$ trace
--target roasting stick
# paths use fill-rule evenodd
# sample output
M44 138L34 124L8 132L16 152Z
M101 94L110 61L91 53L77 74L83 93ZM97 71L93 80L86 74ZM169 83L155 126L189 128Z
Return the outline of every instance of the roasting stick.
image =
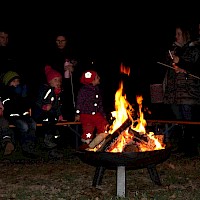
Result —
M147 123L162 123L167 124L165 123L172 124L177 124L186 125L187 124L200 125L200 122L198 121L185 121L171 120L153 120L149 119L148 121L147 119Z
M157 62L157 63L172 69L175 69L171 66L160 62ZM200 80L200 77L194 75L187 72L185 74L189 75L190 76Z

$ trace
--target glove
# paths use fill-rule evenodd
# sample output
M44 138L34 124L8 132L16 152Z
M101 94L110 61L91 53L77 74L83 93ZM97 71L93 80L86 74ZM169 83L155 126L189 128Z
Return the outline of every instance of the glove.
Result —
M44 111L48 111L51 110L52 106L51 104L45 104L47 105L43 105L42 108Z
M63 121L63 116L61 114L58 119L58 121Z
M80 115L76 115L75 118L76 123L77 122L80 121Z

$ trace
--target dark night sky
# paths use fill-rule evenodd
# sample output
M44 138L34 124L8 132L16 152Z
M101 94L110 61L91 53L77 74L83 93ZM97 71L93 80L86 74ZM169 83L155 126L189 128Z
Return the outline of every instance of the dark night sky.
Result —
M53 33L58 30L65 30L71 33L71 39L74 45L81 49L88 49L95 52L98 49L103 49L104 52L110 52L113 50L121 51L130 53L132 51L136 55L140 55L153 48L153 52L155 51L172 39L174 32L174 25L178 20L187 21L191 21L197 18L195 15L195 6L193 5L192 15L190 12L189 4L186 11L178 4L180 9L175 9L176 7L175 3L171 4L170 1L157 3L140 1L135 4L132 2L128 3L124 2L112 3L95 2L91 3L71 1L60 3L59 1L42 5L38 3L28 3L20 5L19 3L3 6L0 15L2 15L0 25L8 27L13 35L13 41L18 44L22 45L35 47L48 44ZM141 49L143 45L142 51L136 51L137 48Z
M85 1L81 3L66 4L57 2L49 6L34 5L29 2L28 5L22 5L17 8L13 5L9 7L8 12L4 10L1 19L0 26L10 29L12 41L16 46L24 48L31 53L38 48L42 49L48 45L52 38L53 34L59 30L70 32L70 39L72 44L79 52L83 57L84 53L88 58L92 57L100 62L102 66L102 74L106 75L106 79L110 80L110 75L114 76L113 71L118 72L119 62L125 62L132 68L130 72L134 73L136 68L139 69L141 77L145 77L141 81L148 79L157 68L156 62L163 51L174 39L175 28L175 24L181 21L194 24L200 19L194 5L191 11L188 4L186 12L182 7L175 9L176 5L169 2L152 3L152 2L147 3L142 1L138 3L142 5L134 5L134 2L126 3L118 3L105 4L96 2L86 5ZM132 76L138 76L137 72ZM150 79L147 83L151 81Z

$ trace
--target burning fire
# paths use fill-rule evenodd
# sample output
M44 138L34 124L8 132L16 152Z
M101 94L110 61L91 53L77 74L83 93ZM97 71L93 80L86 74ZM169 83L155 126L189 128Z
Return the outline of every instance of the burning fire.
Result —
M115 111L111 112L112 116L114 120L108 131L109 134L113 134L116 130L118 130L121 125L128 120L131 120L132 124L127 128L121 132L115 141L110 146L107 152L122 152L128 146L132 145L132 148L136 149L141 152L146 151L150 151L163 149L165 148L165 144L163 142L163 137L160 137L156 135L155 136L153 132L146 133L146 129L145 128L147 124L145 119L144 118L144 114L142 111L142 105L143 97L141 96L136 96L137 103L139 107L139 119L135 120L133 120L133 114L134 110L130 103L128 102L126 98L126 94L123 94L123 82L121 81L119 85L119 89L117 91L115 95ZM130 74L130 68L126 69L121 63L120 69L121 73ZM99 146L92 150L96 151L99 148ZM101 141L100 146L103 145ZM133 139L137 138L137 140ZM137 137L136 135L137 132Z

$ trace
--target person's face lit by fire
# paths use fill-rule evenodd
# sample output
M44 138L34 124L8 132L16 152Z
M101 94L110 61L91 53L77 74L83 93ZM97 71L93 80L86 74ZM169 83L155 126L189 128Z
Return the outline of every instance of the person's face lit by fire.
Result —
M98 74L97 73L93 81L92 82L92 83L94 86L100 84L100 78Z
M58 48L62 50L63 49L66 47L67 41L66 37L64 36L57 36L56 40L56 44Z
M180 27L179 29L177 26L175 36L176 42L177 42L179 46L183 46L190 40L190 36L189 32L185 30L184 32Z
M54 78L51 80L50 80L49 84L50 86L55 88L60 89L62 84L62 78L60 77L56 77Z
M8 34L5 32L0 32L0 46L7 46L8 42Z
M18 78L16 78L10 82L9 85L10 86L17 87L20 83L20 79Z

